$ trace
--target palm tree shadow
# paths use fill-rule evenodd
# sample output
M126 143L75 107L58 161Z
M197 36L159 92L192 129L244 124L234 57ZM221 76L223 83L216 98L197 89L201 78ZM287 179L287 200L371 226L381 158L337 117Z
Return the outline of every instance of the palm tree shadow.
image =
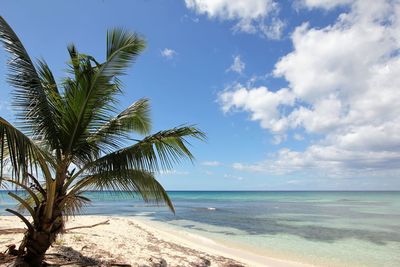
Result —
M46 254L45 258L46 266L100 266L102 262L97 259L90 257L84 256L78 251L70 247L61 245L57 247L57 253L50 253ZM130 266L129 264L125 266Z

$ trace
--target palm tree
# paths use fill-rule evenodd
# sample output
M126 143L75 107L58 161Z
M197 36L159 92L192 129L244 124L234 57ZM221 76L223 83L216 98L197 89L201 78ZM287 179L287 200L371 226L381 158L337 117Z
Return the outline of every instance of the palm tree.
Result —
M0 16L0 38L5 48L10 54L8 82L15 88L13 92L13 104L16 109L19 129L0 116L0 182L13 184L17 187L25 190L26 197L19 194L9 193L32 216L30 221L18 211L7 209L7 211L17 216L26 224L27 230L18 250L17 266L42 266L45 252L63 230L66 217L74 214L91 200L84 196L86 190L121 190L142 197L144 201L153 201L160 204L165 204L174 212L174 207L166 192L154 176L158 171L168 169L183 158L194 159L188 148L187 137L204 140L205 134L193 126L181 126L149 135L151 124L149 113L149 102L146 98L138 100L119 114L116 109L117 98L121 93L122 84L120 78L131 64L145 47L145 41L137 35L117 28L107 32L106 59L101 63L90 55L79 53L74 44L67 46L70 57L67 75L57 84L49 67L43 59L34 65L18 37L4 19ZM133 140L133 136L142 136Z

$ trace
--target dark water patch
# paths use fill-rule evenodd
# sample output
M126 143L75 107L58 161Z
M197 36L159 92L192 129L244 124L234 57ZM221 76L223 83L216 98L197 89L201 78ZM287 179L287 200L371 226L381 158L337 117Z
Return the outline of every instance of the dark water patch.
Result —
M245 232L250 235L276 235L283 234L296 236L313 241L333 243L333 242L345 239L352 239L350 238L371 242L377 245L384 245L390 242L400 242L400 231L386 231L376 231L353 228L340 228L310 225L295 225L284 223L287 222L303 222L300 220L296 220L281 218L266 218L262 219L252 218L232 217L228 220L220 221L224 217L222 214L212 219L205 219L200 216L198 217L187 217L171 218L170 221L167 217L159 218L155 217L156 220L173 223L172 220L189 220L221 227L228 227L237 229ZM184 227L200 230L209 231L211 230L202 228L195 225L184 225ZM211 231L213 232L226 234L226 231ZM235 232L228 232L234 236Z
M224 231L212 230L197 226L193 224L186 224L184 225L180 225L183 226L185 228L190 229L202 231L206 232L210 232L219 234L228 235L232 235L230 236L237 235L234 232L230 231Z

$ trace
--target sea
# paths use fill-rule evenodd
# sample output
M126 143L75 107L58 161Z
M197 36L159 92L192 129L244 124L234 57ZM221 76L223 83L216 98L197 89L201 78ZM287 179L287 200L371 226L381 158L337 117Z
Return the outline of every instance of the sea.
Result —
M87 192L86 196L92 200L92 204L82 209L82 214L97 215L134 216L162 223L174 228L191 232L216 241L234 245L261 255L309 263L321 266L375 266L400 267L400 192L339 192L325 191L321 192L249 191L170 191L169 195L173 202L176 210L175 214L165 207L145 203L139 198L133 198L122 192L113 193L104 191L102 192ZM7 215L5 208L12 208L16 204L7 195L5 191L0 191L0 215Z

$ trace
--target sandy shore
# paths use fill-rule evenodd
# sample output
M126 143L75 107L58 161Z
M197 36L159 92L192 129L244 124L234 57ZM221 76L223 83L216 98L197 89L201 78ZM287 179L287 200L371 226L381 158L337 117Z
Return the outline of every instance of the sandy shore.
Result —
M306 267L304 264L276 259L254 254L245 251L237 247L228 246L200 236L166 227L161 223L150 222L134 217L80 216L68 220L66 229L108 222L91 228L80 228L68 230L64 235L60 236L46 257L46 262L60 265L77 266L200 266L245 266ZM23 228L23 224L14 216L0 216L0 252L5 251L8 244L18 244L23 237L23 233L16 233L7 229Z

